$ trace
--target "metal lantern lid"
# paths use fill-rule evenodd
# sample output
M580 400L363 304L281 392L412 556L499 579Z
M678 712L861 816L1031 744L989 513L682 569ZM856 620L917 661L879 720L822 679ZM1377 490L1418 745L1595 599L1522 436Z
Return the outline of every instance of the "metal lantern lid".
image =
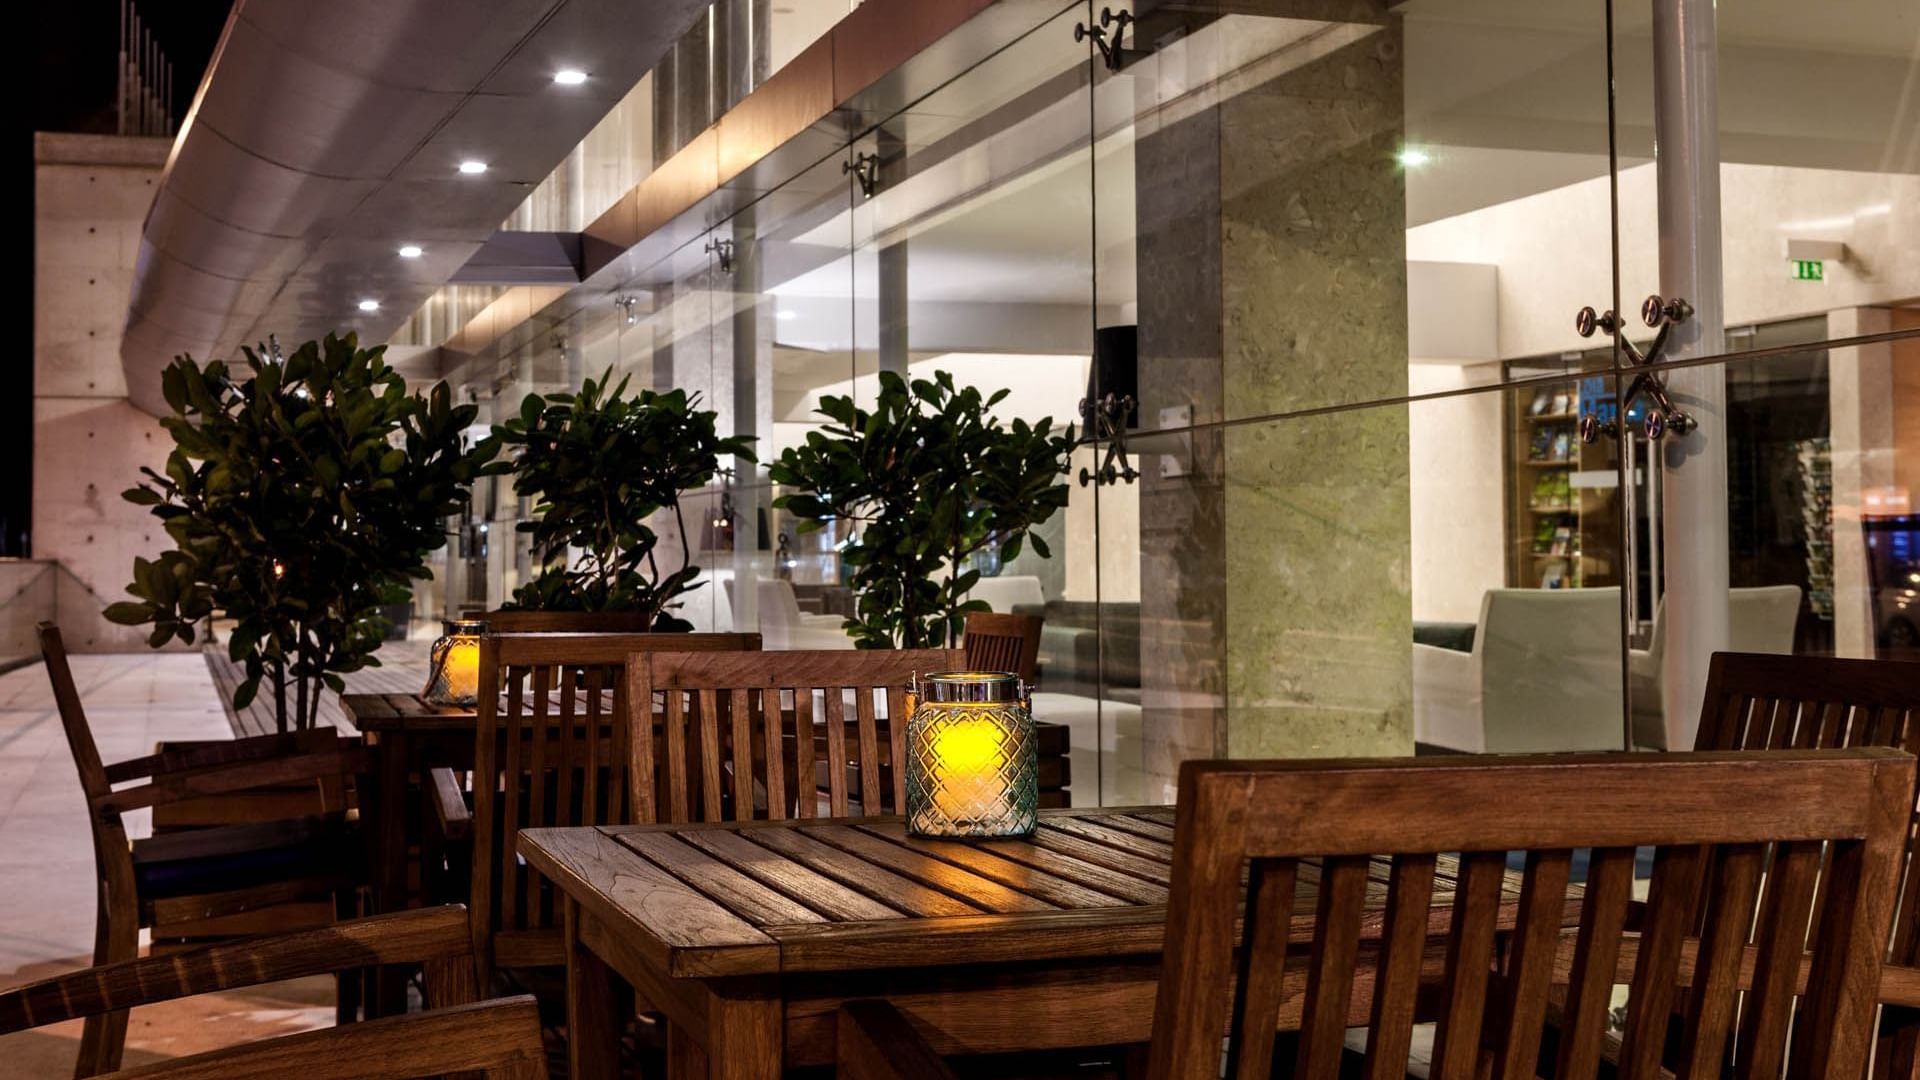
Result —
M917 681L922 701L941 704L964 703L1016 703L1025 700L1025 687L1017 674L1008 672L940 672L919 677Z
M454 636L469 637L478 636L486 632L486 624L484 620L463 618L443 620L443 636Z

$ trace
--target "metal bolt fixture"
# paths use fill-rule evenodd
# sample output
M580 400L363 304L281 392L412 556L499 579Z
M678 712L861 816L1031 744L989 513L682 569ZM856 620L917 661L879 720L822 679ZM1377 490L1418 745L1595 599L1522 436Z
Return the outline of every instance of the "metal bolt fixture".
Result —
M1622 400L1623 408L1630 413L1635 401L1644 396L1651 402L1640 423L1644 438L1656 442L1669 433L1685 436L1697 427L1697 422L1674 404L1667 392L1664 377L1653 370L1660 361L1672 328L1690 318L1694 312L1688 301L1678 298L1668 300L1656 294L1647 297L1640 308L1643 323L1659 332L1644 351L1623 334L1621 321L1614 311L1597 312L1592 306L1583 307L1575 316L1575 330L1584 339L1599 330L1614 338L1636 367L1650 369L1638 373ZM1590 415L1581 418L1578 430L1582 442L1592 444L1602 435L1618 438L1624 429L1618 421L1601 421Z
M1123 66L1127 51L1123 45L1124 35L1128 27L1136 21L1131 12L1102 7L1097 25L1089 26L1084 23L1076 23L1074 37L1075 43L1082 43L1090 39L1101 55L1106 67L1111 71L1118 71Z

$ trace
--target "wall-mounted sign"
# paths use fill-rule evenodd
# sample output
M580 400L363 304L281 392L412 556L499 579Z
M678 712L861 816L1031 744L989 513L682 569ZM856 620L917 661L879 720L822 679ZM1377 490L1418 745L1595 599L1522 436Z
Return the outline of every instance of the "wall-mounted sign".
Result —
M1799 259L1790 261L1791 275L1794 280L1805 281L1824 281L1824 261L1815 259Z

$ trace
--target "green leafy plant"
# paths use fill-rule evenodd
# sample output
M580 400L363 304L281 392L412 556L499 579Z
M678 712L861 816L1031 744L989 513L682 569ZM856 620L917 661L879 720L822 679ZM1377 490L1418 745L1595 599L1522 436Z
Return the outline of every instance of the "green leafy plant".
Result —
M688 630L692 626L668 613L675 598L696 588L700 568L693 564L681 502L681 493L707 485L719 472L721 454L751 459L751 437L719 438L715 412L698 408L699 397L680 390L626 396L628 376L610 387L611 369L596 380L588 379L577 393L531 394L523 400L519 416L493 429L497 438L513 448L514 492L533 498L535 520L519 524L519 531L529 534L543 571L515 592L513 606L541 610L643 612L658 630ZM658 558L659 538L646 522L662 510L671 511L680 529L680 568L663 575ZM570 549L581 553L570 562Z
M981 574L964 568L969 557L995 543L1008 561L1028 542L1041 557L1051 557L1042 539L1029 531L1067 504L1068 488L1057 480L1067 471L1073 433L1051 434L1051 417L1003 426L989 411L1009 393L1004 389L986 398L974 387L956 388L951 374L941 371L931 380L908 380L884 371L871 413L844 396L824 396L818 411L834 423L809 434L805 445L787 449L769 471L774 483L800 489L777 498L774 503L800 519L799 532L814 531L835 520L856 526L860 536L841 551L857 593L856 612L844 624L860 648L939 647L960 640L966 612L988 609L986 602L965 600Z
M273 690L278 727L310 727L319 709L319 682L341 691L343 674L371 666L389 627L379 608L409 599L412 579L430 577L424 556L445 544L445 517L458 511L498 446L491 438L468 450L462 436L478 410L454 404L444 381L424 396L407 392L403 378L383 361L384 346L364 350L350 334L303 344L284 359L244 349L244 370L181 356L163 372L163 394L173 413L161 422L175 442L162 474L143 468L148 481L123 493L127 501L151 507L176 545L154 560L136 559L129 591L137 600L111 604L104 614L119 625L153 625L149 645L196 641L196 626L216 615L234 620L227 652L247 673L233 695L236 709L250 705L265 679ZM290 682L296 695L291 717L286 696Z

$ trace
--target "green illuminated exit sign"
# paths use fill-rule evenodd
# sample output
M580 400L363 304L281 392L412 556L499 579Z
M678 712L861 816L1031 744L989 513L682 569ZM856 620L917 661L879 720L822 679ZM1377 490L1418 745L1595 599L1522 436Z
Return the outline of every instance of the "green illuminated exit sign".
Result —
M1824 261L1815 259L1797 259L1789 261L1792 271L1791 275L1794 280L1807 281L1824 281Z

